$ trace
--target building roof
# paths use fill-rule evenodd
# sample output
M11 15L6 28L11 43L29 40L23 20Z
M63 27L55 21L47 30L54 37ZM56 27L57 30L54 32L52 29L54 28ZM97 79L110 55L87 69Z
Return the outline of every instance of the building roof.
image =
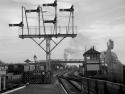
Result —
M28 59L27 59L23 62L30 63L32 61Z
M91 48L83 54L83 56L87 54L100 54L100 52L95 50L93 46L92 48Z

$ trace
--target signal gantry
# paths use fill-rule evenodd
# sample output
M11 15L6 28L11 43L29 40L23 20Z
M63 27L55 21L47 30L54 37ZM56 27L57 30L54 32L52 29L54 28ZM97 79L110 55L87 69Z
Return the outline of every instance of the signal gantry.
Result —
M51 71L51 54L54 49L66 38L68 37L75 38L77 36L76 32L78 27L74 26L74 8L73 4L70 8L64 9L58 9L58 5L57 0L56 0L52 3L50 3L37 6L37 8L35 9L26 9L26 7L22 6L22 21L18 24L9 24L9 26L16 26L20 28L19 34L19 38L25 39L23 38L29 38L33 40L44 52L45 50L46 56L46 62L47 60L46 67L46 71L49 72ZM48 13L48 11L44 11L44 7L45 8L47 7L53 7L54 9L54 14L53 19L50 20L51 16L47 17L46 13ZM64 17L62 21L58 20L59 16L57 14L64 12L69 15L68 16L68 21L64 21L66 20ZM32 17L30 17L31 15L36 16L34 17L38 19L36 20L32 20ZM45 42L46 44L46 48L45 48L41 45ZM55 43L53 47L51 47L51 42ZM40 44L36 39L37 39L41 40ZM57 38L59 39L57 42ZM61 23L59 24L58 24L59 22ZM60 14L62 15L64 14ZM65 25L67 26L64 26Z

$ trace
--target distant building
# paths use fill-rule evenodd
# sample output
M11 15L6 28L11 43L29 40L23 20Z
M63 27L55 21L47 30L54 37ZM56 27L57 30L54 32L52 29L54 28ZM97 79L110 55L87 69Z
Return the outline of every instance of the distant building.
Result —
M45 71L46 65L46 61L38 62L38 61L34 63L32 62L28 62L24 64L24 69L25 73L27 71Z
M94 46L91 48L83 54L85 63L83 64L84 68L84 75L88 76L92 76L96 75L100 73L100 52L95 50Z
M36 61L36 63L31 62L33 61L25 63L24 66L24 71L36 71L34 70L39 71L37 70L41 71L45 71L46 69L46 64L47 64L46 60L40 60ZM62 63L55 61L57 60L51 60L51 71L55 71L64 69L65 65L66 64L60 64ZM29 60L28 59L28 61L29 61Z
M8 68L5 64L1 64L0 67L0 91L7 89L6 88L6 78L7 72L6 72Z

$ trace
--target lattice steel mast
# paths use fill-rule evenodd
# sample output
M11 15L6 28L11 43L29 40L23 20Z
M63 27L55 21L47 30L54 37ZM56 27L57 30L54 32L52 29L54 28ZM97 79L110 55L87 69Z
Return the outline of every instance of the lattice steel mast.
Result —
M77 36L76 32L75 34L76 27L74 25L74 8L72 4L71 8L67 9L60 9L60 12L69 12L70 14L68 24L67 26L58 26L57 21L58 23L57 18L57 10L58 12L57 4L57 0L56 0L52 3L46 4L41 5L43 6L39 6L35 9L27 10L29 9L26 9L23 5L22 8L22 21L18 24L9 24L9 26L16 26L20 27L21 31L19 35L19 38L25 39L23 38L29 38L33 40L41 49L45 51L46 55L46 59L47 61L46 66L46 70L47 72L51 71L51 66L50 62L51 58L51 53L64 39L68 37L72 37L73 38ZM53 20L45 20L44 15L47 11L43 11L43 7L54 7L55 9L55 13L54 17L55 16ZM29 19L28 14L32 14L30 13L37 13L38 18L37 22L38 20L38 25L36 26L31 26L29 23ZM59 38L57 39L61 38L58 42L54 41L54 38ZM46 48L45 49L42 45L45 40L46 46ZM52 46L51 48L51 42L55 43L54 44L53 48ZM48 24L50 25L54 25L49 27L47 26L45 26ZM41 40L40 44L36 39L37 39Z

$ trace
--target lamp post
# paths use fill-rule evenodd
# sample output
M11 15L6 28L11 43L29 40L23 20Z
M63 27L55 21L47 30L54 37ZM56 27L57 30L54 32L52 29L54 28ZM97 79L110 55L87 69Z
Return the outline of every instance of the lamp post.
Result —
M37 57L38 56L34 55L34 61L36 64Z
M34 55L34 60L35 66L35 70L37 70L37 57L38 56Z

